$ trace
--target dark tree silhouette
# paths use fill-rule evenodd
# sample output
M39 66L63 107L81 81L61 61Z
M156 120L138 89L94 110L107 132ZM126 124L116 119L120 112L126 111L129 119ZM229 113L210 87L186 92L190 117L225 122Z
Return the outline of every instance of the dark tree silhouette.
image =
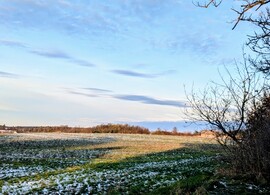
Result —
M239 172L248 173L255 176L260 180L265 180L270 182L270 174L269 176L270 168L270 141L269 143L270 137L270 98L269 93L265 93L260 102L258 102L256 106L249 114L247 118L247 126L246 130L242 134L242 142L240 146L235 148L234 152L232 156L234 165Z

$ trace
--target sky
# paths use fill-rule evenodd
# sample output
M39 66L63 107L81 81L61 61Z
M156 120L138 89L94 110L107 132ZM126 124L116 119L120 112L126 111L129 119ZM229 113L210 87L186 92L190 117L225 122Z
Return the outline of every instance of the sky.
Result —
M189 0L41 0L0 0L0 124L12 125L60 125L79 126L83 127L106 123L124 123L141 125L151 128L161 126L166 129L182 124L186 119L185 113L188 108L185 91L189 92L193 86L196 90L203 89L211 80L219 81L219 70L225 66L229 67L236 61L241 60L243 45L247 39L246 35L253 32L253 28L247 24L241 23L232 31L233 21L237 16L230 8L238 8L237 3L225 1L217 8L212 7L207 9L197 7ZM185 127L179 126L180 130Z

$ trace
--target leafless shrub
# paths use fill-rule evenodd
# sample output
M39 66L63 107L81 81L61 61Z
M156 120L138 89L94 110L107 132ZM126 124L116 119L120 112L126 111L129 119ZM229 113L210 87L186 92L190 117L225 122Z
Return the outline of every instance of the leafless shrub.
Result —
M208 123L216 133L217 140L225 149L234 167L237 172L247 173L270 180L266 173L270 173L270 145L269 141L270 137L270 96L266 95L268 90L264 79L261 77L248 66L248 60L244 57L244 62L242 68L240 65L236 65L236 77L226 68L227 78L226 80L224 75L221 75L222 84L213 83L206 88L203 92L195 93L193 89L190 96L188 96L189 104L192 108L188 110L187 114L190 119L197 121L204 121Z
M195 92L192 88L191 94L187 96L189 104L192 108L187 110L187 114L188 118L194 121L204 121L211 125L212 129L216 131L217 138L220 143L225 146L229 145L240 144L242 141L241 134L246 128L248 114L250 113L262 95L264 90L264 82L259 75L254 72L247 64L247 60L244 54L244 62L241 69L240 64L236 64L236 71L237 75L233 75L227 68L225 68L228 78L227 80L224 75L219 74L223 83L217 83L213 82L209 85L201 92Z
M238 147L236 149L233 156L234 160L233 162L236 169L242 172L246 172L256 176L258 179L262 179L270 182L270 178L269 174L270 170L270 141L269 143L270 137L270 94L268 93L263 96L261 100L256 106L251 113L249 113L247 120L247 127L246 131L242 135L242 144Z

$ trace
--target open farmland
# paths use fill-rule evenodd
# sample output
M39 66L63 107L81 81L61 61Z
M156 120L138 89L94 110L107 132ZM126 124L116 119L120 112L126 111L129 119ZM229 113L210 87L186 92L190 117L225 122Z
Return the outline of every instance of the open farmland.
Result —
M109 193L124 194L131 194L166 193L175 186L191 186L194 178L200 182L213 176L218 165L219 148L212 139L198 137L143 135L111 134L75 134L53 133L32 133L22 134L0 135L0 194L25 194L29 193L46 194L63 194L67 193L82 194L105 194Z

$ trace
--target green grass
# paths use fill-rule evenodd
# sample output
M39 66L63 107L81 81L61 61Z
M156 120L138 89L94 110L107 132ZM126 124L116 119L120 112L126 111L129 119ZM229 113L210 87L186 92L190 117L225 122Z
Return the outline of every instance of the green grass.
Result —
M247 190L250 186L238 183L230 178L223 175L218 172L221 167L228 166L218 158L222 152L221 148L212 139L197 137L184 137L149 135L94 134L47 134L20 134L2 141L2 147L6 148L5 141L10 146L14 145L17 146L17 142L24 143L24 148L18 149L15 147L10 150L17 155L8 154L6 149L0 154L6 158L0 161L0 165L5 168L0 169L0 194L11 193L45 193L68 192L78 194L89 193L104 194L102 193L115 194L206 194L210 192L215 193L219 190L223 191L228 194L235 192L239 193L248 192L259 192L259 188L255 190ZM15 175L7 178L1 179L1 173L10 169L14 169ZM16 175L17 168L25 167L21 172L34 169L34 174L22 175ZM49 155L47 150L51 151L52 155L57 158L43 158L42 155ZM31 143L38 146L40 155L35 154L36 150ZM21 153L28 157L34 156L33 158L15 157ZM227 189L223 184L229 185L231 189ZM40 171L35 171L36 167L40 167ZM89 154L93 154L92 158L88 158Z

